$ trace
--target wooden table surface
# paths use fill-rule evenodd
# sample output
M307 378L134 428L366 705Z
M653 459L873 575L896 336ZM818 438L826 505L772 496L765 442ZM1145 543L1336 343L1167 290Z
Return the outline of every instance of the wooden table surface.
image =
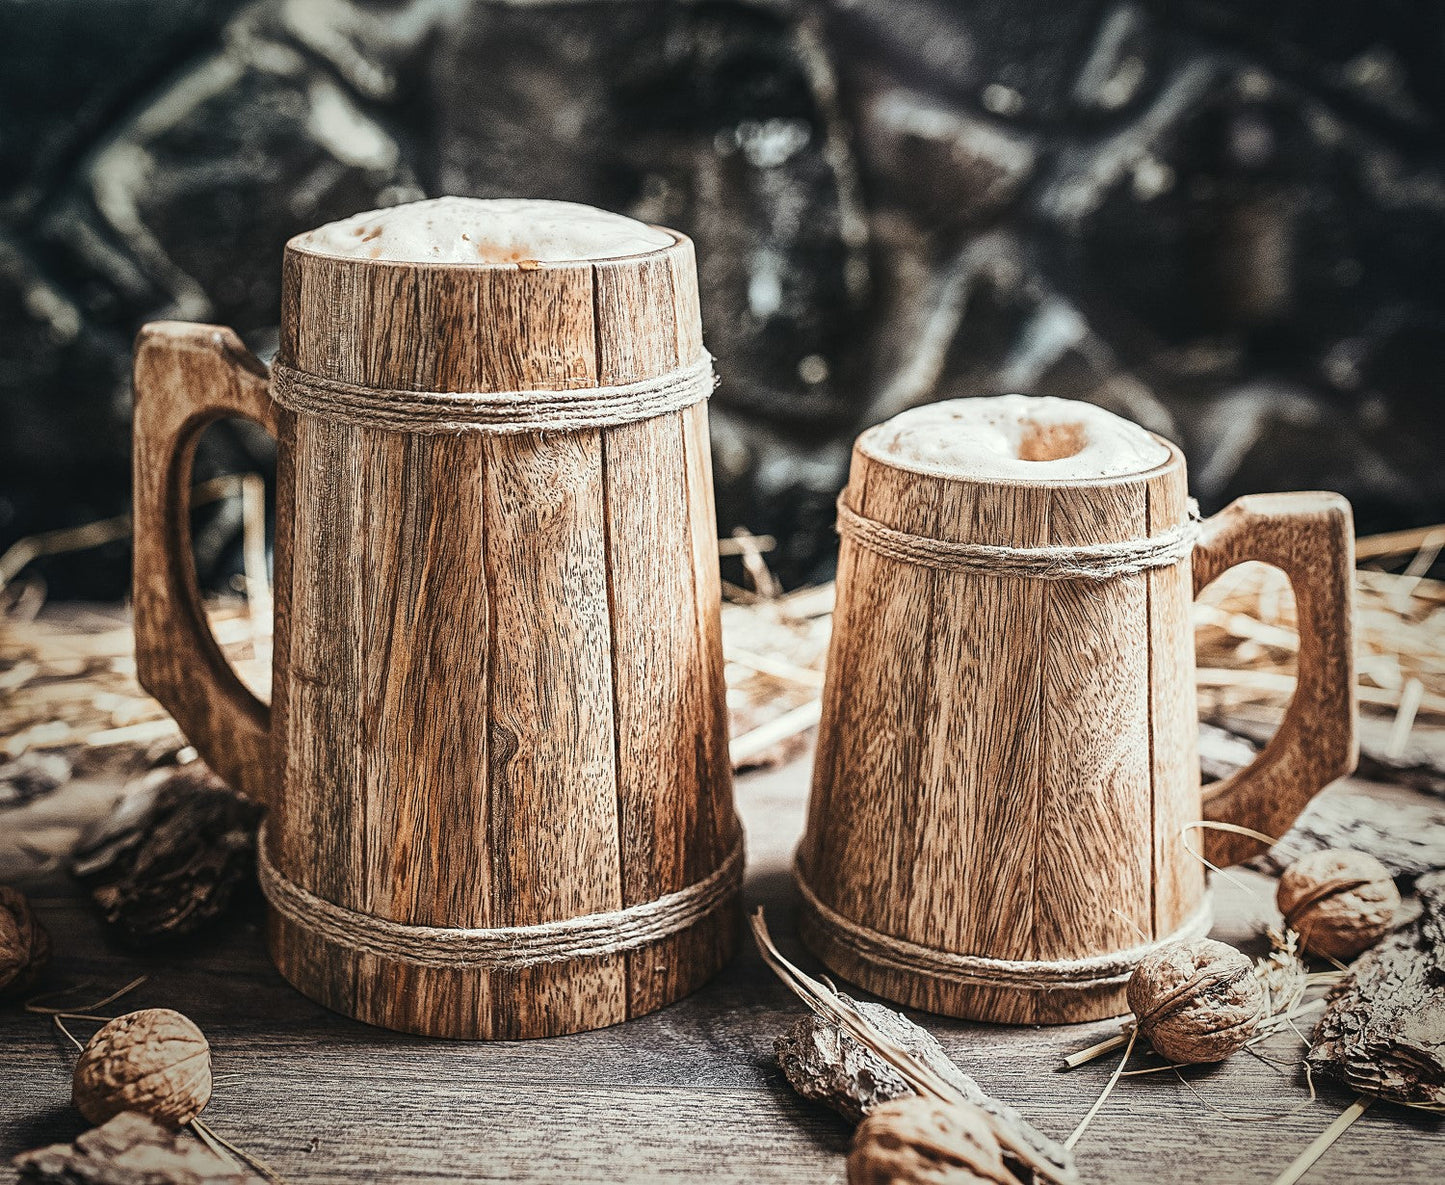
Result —
M839 1117L794 1095L771 1058L773 1039L801 1014L801 1006L768 972L749 943L735 962L698 994L659 1013L614 1028L560 1039L494 1044L437 1041L375 1030L328 1012L291 989L270 966L254 917L163 957L141 957L110 944L76 889L56 866L36 872L38 853L65 851L76 827L115 797L115 782L79 781L26 806L0 813L0 879L31 892L57 947L50 987L94 980L93 999L143 973L150 978L124 1004L177 1007L198 1022L213 1044L216 1091L204 1117L222 1136L264 1158L290 1182L466 1180L597 1181L842 1181L850 1130ZM1223 1066L1125 1078L1075 1149L1086 1182L1269 1182L1351 1102L1352 1095L1324 1084L1313 1104L1298 1074L1241 1054ZM1065 1074L1056 1071L1061 1056L1115 1031L1116 1022L1048 1029L973 1025L915 1014L986 1090L1015 1105L1040 1129L1062 1139L1088 1110L1115 1064L1111 1057ZM77 1136L84 1125L68 1103L73 1048L42 1019L9 1004L0 1016L0 1182L13 1180L8 1159L20 1150ZM809 766L806 756L786 766L741 777L737 793L750 841L747 902L763 905L784 952L815 969L794 938L796 898L785 869L802 824ZM1329 1151L1306 1182L1438 1182L1445 1178L1445 1118L1376 1103ZM1272 911L1272 881L1238 872L1236 882L1216 884L1217 936L1261 950L1257 937Z

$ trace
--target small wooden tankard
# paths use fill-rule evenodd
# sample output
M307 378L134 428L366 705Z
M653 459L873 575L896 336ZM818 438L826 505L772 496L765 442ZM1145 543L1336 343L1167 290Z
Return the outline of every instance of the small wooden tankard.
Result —
M1353 544L1350 506L1335 494L1299 493L1246 496L1202 524L1191 516L1182 453L1133 425L1086 405L1011 396L918 408L863 434L854 448L850 481L839 503L838 593L808 825L797 859L805 942L838 974L892 1000L952 1016L1014 1023L1073 1022L1124 1013L1124 985L1134 964L1155 945L1207 931L1208 909L1200 851L1218 865L1235 863L1261 846L1235 833L1189 828L1203 817L1280 834L1321 786L1353 769L1356 753L1351 623ZM1291 579L1301 627L1295 697L1278 733L1254 764L1201 795L1190 605L1195 592L1228 568L1250 559L1276 565ZM1012 427L1012 458L970 465L969 441L1001 417ZM1090 440L1116 436L1124 446L1090 469Z
M224 327L159 322L141 332L135 364L135 624L139 675L219 774L268 806L259 859L272 957L293 985L335 1010L387 1028L454 1037L523 1039L605 1026L658 1008L697 988L733 953L742 858L726 741L714 514L705 398L714 383L701 337L693 248L685 236L663 231L663 246L619 257L437 263L327 254L296 238L285 249L280 349L271 373ZM204 424L221 416L250 417L278 438L273 692L269 708L250 696L225 663L205 623L189 553L187 494L195 442Z

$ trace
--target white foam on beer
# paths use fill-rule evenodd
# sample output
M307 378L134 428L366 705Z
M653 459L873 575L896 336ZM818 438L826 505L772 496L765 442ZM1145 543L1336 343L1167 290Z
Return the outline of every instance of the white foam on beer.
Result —
M1169 449L1143 428L1096 405L1066 399L1012 395L944 401L911 409L863 433L858 445L866 454L900 467L931 474L977 480L1034 481L1088 480L1130 475L1148 471L1169 459Z
M630 256L656 251L673 243L671 235L630 218L584 205L552 200L443 197L362 213L312 230L296 242L304 250L325 255L397 262L511 264L527 262L560 262Z

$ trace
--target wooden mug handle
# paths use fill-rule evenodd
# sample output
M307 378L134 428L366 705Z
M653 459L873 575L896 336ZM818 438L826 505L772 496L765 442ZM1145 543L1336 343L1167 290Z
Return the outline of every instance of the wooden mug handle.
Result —
M1279 568L1286 574L1294 591L1299 639L1297 681L1293 697L1274 737L1250 765L1204 790L1204 817L1209 820L1240 824L1280 837L1320 788L1354 770L1358 758L1353 633L1354 541L1351 507L1343 497L1333 493L1303 492L1243 496L1206 521L1192 561L1195 594L1231 566L1254 559ZM1208 829L1203 839L1206 857L1221 868L1257 854L1266 846L1246 836Z
M276 414L269 394L267 369L227 327L158 321L144 326L136 342L134 370L133 480L133 606L136 664L139 681L174 717L188 739L221 778L256 800L265 802L269 747L269 708L244 686L224 657L210 629L200 597L191 550L189 518L193 460L200 433L211 421L230 416L246 417L276 434Z

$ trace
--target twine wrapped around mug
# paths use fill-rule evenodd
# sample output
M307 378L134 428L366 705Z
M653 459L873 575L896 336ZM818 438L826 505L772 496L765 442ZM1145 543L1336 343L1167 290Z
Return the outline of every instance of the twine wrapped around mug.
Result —
M840 535L886 558L933 569L1013 578L1057 581L1083 579L1102 581L1177 564L1190 554L1199 538L1199 511L1194 499L1189 501L1189 516L1184 522L1150 537L1116 542L1076 546L1011 547L947 541L900 531L853 511L842 494L837 501L837 529Z
M504 434L531 432L564 432L613 427L681 410L707 398L718 384L710 355L705 354L694 364L630 383L559 390L436 392L380 388L317 376L279 363L271 365L271 393L276 402L291 411L372 429L425 434L473 432Z
M1167 936L1129 948L1086 957L1052 960L1013 960L952 953L894 937L848 919L822 902L812 890L798 865L794 865L794 877L811 918L830 940L876 966L985 987L998 987L1033 992L1076 991L1123 985L1137 964L1145 957L1162 947L1206 936L1212 924L1212 906L1208 893L1180 926Z
M717 869L704 879L669 894L624 908L531 925L490 928L457 928L407 924L347 908L313 894L278 871L268 857L264 824L257 846L258 877L265 898L276 911L302 927L345 946L398 962L443 968L482 967L492 970L510 969L634 950L690 927L726 904L741 888L745 849L741 838Z

